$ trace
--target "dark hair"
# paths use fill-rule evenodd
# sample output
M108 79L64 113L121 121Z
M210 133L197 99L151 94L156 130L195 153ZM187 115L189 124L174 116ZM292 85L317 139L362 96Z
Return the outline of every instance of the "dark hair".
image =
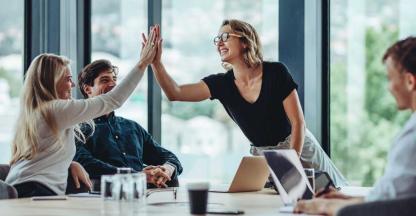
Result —
M395 64L402 69L413 74L414 75L416 75L416 37L410 36L405 39L401 40L398 41L388 48L385 53L382 59L383 63L390 57L391 57Z
M100 74L102 72L106 70L113 70L113 71L117 76L117 71L118 70L114 69L118 67L113 66L110 61L102 59L94 61L83 68L83 70L79 73L78 78L78 85L80 90L84 97L84 98L88 98L88 94L84 91L84 85L94 86L94 81Z

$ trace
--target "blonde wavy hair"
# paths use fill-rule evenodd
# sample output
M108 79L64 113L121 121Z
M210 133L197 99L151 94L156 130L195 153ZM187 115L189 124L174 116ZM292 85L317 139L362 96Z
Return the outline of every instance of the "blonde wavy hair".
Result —
M26 73L20 104L20 111L16 126L16 132L12 144L12 158L10 163L13 164L20 160L30 160L40 151L44 151L47 149L40 149L38 143L38 125L40 120L43 119L56 137L60 138L60 131L58 131L57 124L52 112L48 111L51 109L51 101L59 99L57 91L57 84L64 76L66 70L69 70L69 60L64 57L51 54L39 54L31 63ZM75 125L75 137L85 143L85 136L81 131L79 125ZM63 143L58 141L62 145L48 146L52 149L61 148ZM92 121L87 122L94 128Z
M234 33L238 34L242 36L240 39L242 43L246 45L246 47L243 51L243 56L245 64L250 68L257 68L263 62L263 58L261 44L259 37L256 31L253 26L246 22L240 20L232 19L227 19L229 20L224 20L221 26L222 27L229 25ZM232 69L230 64L226 63L223 63L223 67L228 70Z

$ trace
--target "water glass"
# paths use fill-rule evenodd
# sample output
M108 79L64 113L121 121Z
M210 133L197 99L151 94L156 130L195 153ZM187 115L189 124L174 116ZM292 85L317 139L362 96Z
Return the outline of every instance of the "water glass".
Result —
M309 182L313 193L315 192L315 172L313 168L305 168L304 170L307 178Z
M120 167L118 168L117 169L117 174L131 174L132 172L132 168L128 167Z

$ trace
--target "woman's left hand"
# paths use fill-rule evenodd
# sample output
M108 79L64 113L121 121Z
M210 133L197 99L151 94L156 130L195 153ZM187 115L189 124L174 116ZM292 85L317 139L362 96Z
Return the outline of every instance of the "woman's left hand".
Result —
M86 171L82 166L82 165L77 162L73 161L72 160L70 167L70 171L76 187L77 188L79 189L81 185L80 186L80 182L81 182L88 187L89 190L93 189L92 188L92 183L89 177L89 175Z

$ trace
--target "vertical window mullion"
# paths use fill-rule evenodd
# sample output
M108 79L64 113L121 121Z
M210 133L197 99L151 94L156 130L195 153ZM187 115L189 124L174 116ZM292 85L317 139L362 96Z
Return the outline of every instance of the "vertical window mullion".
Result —
M148 131L154 138L157 142L161 143L161 101L162 99L161 94L161 90L156 81L152 70L150 66L148 68ZM148 0L148 31L150 28L150 26L157 24L161 25L161 12L162 4L161 0Z

